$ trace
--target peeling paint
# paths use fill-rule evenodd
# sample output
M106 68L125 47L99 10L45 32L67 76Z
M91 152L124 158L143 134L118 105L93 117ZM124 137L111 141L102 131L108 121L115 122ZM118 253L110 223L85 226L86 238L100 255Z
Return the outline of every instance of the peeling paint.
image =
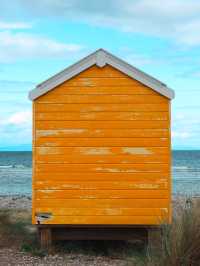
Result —
M101 133L101 131L102 130L99 129L95 130L95 133Z
M96 168L95 169L95 170L100 171L106 171L112 173L116 173L122 171L120 169L116 168L108 168L98 167Z
M106 215L121 215L122 211L119 209L115 209L107 208L106 210L105 208Z
M145 189L155 189L160 187L156 184L134 184L135 189L136 188Z
M101 106L94 106L92 109L92 111L102 111L103 110ZM87 109L86 110L87 112Z
M54 136L58 136L66 134L66 135L69 134L80 134L86 131L85 129L80 129L74 128L76 129L66 129L60 130L62 129L58 130L37 130L36 133L37 137L43 137Z
M43 145L47 147L54 147L55 145L55 143L51 142L44 142Z
M95 114L93 113L82 113L81 116L82 118L90 120L88 119L94 119L95 118Z
M160 209L166 213L168 213L168 208L162 208Z
M40 155L53 154L60 154L60 149L55 147L39 147L39 153Z
M90 78L83 78L81 83L82 83L83 86L92 86L93 83L92 82Z
M93 195L90 196L86 195L84 196L80 196L80 199L84 199L82 200L87 199L96 199L96 196L91 196Z
M104 171L105 172L106 171L112 173L116 173L125 172L129 173L130 171L130 173L134 172L138 172L134 169L124 169L114 168L110 168L98 167L96 168L95 169L95 170L100 171Z
M49 190L45 190L47 189L41 191L41 192L46 194L50 194L54 192L55 191L51 189Z
M81 149L81 151L80 152L85 155L109 155L113 153L110 151L110 148L105 148L99 147L101 148L93 148Z
M62 187L67 188L75 189L79 189L80 187L80 185L78 184L63 184Z
M142 148L128 147L124 147L123 149L122 147L122 152L126 154L141 154L145 155L152 154L152 152L146 148Z

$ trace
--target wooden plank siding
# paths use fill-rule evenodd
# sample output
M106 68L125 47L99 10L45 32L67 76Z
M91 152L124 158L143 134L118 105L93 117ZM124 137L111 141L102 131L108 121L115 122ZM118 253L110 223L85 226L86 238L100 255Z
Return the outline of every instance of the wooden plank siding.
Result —
M169 222L171 214L170 199L171 188L170 171L170 100L110 66L101 67L93 66L47 93L34 101L33 115L34 121L33 133L34 137L33 210L33 223L37 223L35 216L38 213L51 213L51 217L41 223L49 224L140 225L155 225L165 221Z

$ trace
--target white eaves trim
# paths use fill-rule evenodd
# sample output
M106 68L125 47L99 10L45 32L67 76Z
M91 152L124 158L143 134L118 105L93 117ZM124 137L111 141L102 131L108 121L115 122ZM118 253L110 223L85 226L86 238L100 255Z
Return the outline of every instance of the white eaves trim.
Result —
M34 100L66 81L85 70L94 65L96 65L99 67L103 67L107 64L112 66L132 78L140 82L149 87L155 91L168 98L173 99L175 95L173 90L169 88L163 83L156 79L141 71L122 60L108 52L102 49L100 49L95 52L84 58L76 63L72 65L40 84L34 89L29 92L29 99Z

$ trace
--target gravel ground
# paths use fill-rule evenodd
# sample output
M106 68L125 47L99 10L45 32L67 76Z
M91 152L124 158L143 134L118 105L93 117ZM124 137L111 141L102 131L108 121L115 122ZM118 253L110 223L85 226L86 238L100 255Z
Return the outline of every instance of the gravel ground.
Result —
M120 266L131 265L133 266L132 262L128 262L123 260L118 260L105 257L98 256L70 255L49 255L42 258L34 256L28 255L24 253L13 249L3 248L4 249L0 249L0 265L3 266L33 266L31 265L37 266L41 266L45 265L52 266L61 266L65 265L70 266L110 266L110 265L115 266Z
M15 195L17 196L0 196L0 209L27 209L31 210L31 197L27 196L21 196Z

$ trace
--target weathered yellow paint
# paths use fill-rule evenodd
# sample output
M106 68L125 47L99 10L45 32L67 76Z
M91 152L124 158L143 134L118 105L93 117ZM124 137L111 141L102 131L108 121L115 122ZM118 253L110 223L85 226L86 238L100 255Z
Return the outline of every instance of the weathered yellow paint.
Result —
M164 173L169 171L169 167L167 163L161 164L153 164L149 163L134 164L123 163L117 164L91 164L87 163L71 164L55 164L57 163L51 164L45 163L39 164L39 162L36 166L36 172L50 172L54 171L55 168L57 173L58 172L65 172L69 173L74 172L83 172L81 173L88 172L92 172L96 173L101 172L112 172L116 173L121 172L134 172L160 172Z
M162 224L169 221L166 219L166 215L162 216L156 216L158 215L152 216L108 216L110 215L102 216L95 216L97 215L89 216L84 215L80 216L73 216L67 215L69 216L54 216L47 220L43 221L43 224L58 224L58 220L60 225L61 224L69 225L73 224L80 225L80 224L85 225L132 225L157 225Z
M35 103L35 107L36 113L43 112L50 112L48 111L55 112L102 112L109 111L107 112L117 111L126 112L126 111L130 112L147 111L145 112L157 111L161 112L162 111L168 111L169 105L168 107L168 102L160 104L159 103L151 104L122 104L123 103L117 104L112 103L108 104L104 103L98 104L72 104L52 103L38 103L37 100Z
M50 93L45 95L44 95L36 100L40 103L67 103L65 104L78 103L76 104L83 103L85 104L90 103L94 104L105 103L109 104L107 103L113 104L111 103L118 104L124 103L131 104L147 104L151 103L152 104L161 103L165 103L169 100L168 99L158 95L149 95L145 97L145 95L86 95L88 94L82 95L67 95L69 94L63 95L57 95L55 96Z
M169 121L159 121L161 120L155 121L85 121L79 120L81 121L35 121L36 128L39 129L73 129L78 128L97 129L168 129L169 123Z
M136 155L145 156L156 155L160 156L161 155L165 155L169 157L169 151L168 147L128 147L124 146L126 147L36 147L36 154L41 155L70 155L70 156L74 155L78 156L87 155L117 155L124 155L122 156L129 155Z
M168 120L168 113L166 112L84 112L80 113L76 112L47 112L43 113L39 112L41 113L36 113L36 120L41 121L54 121L79 120L77 121L84 120L90 120L103 121L107 120L109 121L118 120L116 121L123 120L123 121L130 120L134 120L132 121L139 120L143 120L148 121L155 120L153 121L160 120Z
M71 181L71 179L65 178L67 179L61 181L53 180L45 180L35 181L35 189L52 189L50 190L56 189L54 190L75 189L79 190L82 189L114 189L118 190L125 189L129 190L136 189L147 189L145 190L154 189L167 189L169 188L168 183L168 179L157 179L157 183L155 178L153 181L147 179L143 181L111 181L85 181L81 179L78 180L80 181ZM147 192L147 198L148 196L148 190ZM69 173L69 177L71 176Z
M67 154L68 155L62 154L48 154L48 152L45 152L45 154L38 154L36 153L35 157L38 163L62 163L66 164L73 163L79 163L80 161L83 163L137 163L141 163L141 161L144 163L154 163L158 164L161 163L165 163L169 161L169 157L166 155L148 155L143 154L139 155L123 155L112 154L110 155L106 154L106 152L102 151L98 155L98 151L96 148L96 151L85 153L87 154L79 154L77 157L77 153L71 154L73 155ZM37 152L37 149L43 149L43 153L45 148L41 147L37 148L36 149ZM70 149L66 148L65 150L66 152ZM64 149L63 147L62 150Z
M36 139L36 146L41 147L79 147L81 143L81 145L87 147L87 146L91 147L93 146L98 147L102 147L110 145L110 146L115 147L119 147L123 145L125 146L136 147L146 146L149 147L167 147L169 144L169 139L167 138L71 138L55 138L45 137L41 137Z
M56 216L61 215L64 213L67 215L71 215L76 216L74 215L83 216L106 216L104 215L113 216L117 216L115 215L122 216L128 216L126 215L135 216L164 216L168 213L168 209L164 208L118 208L120 207L114 208L67 208L63 207L59 208L53 207L47 207L43 208L37 207L36 209L36 213L41 213L43 212L48 213L52 213Z
M149 90L147 87L136 84L136 86L134 83L134 87L131 91L129 86L114 86L116 87L110 86L100 86L102 87L96 86L76 86L76 90L75 91L73 86L71 87L63 85L58 86L56 90L54 90L52 95L80 95L84 94L91 95L110 95L114 94L119 95L156 95L156 92L152 90Z
M93 224L126 225L131 224L154 225L165 221L169 222L171 218L171 211L170 200L171 194L170 167L170 101L165 97L119 71L109 66L101 68L94 66L57 87L34 101L33 108L33 147L34 151L33 156L33 223L37 222L35 218L36 213L51 212L51 217L41 223L48 224Z
M148 138L155 137L161 137L161 138L170 136L169 135L169 131L166 129L114 129L116 130L108 129L97 129L77 128L71 128L67 129L38 129L36 132L36 138L45 137L103 137L107 138L112 137L135 137L135 138L139 137L144 137Z
M120 190L120 194L118 190L79 190L77 194L77 190L51 190L45 189L47 190L37 190L36 193L36 200L45 199L98 199L121 199L119 198L127 199L131 199L146 198L147 194L147 190ZM149 190L148 193L148 198L158 199L163 198L167 198L168 196L167 190Z

